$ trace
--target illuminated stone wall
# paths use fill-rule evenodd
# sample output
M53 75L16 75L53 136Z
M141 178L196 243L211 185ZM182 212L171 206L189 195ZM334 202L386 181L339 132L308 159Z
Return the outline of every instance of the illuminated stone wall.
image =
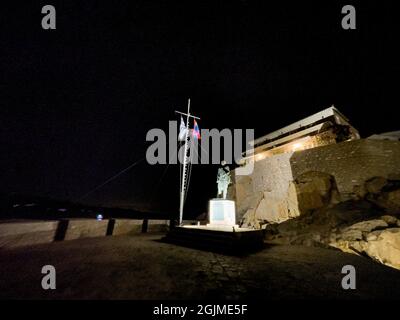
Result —
M256 161L253 173L249 176L235 176L234 180L235 184L231 188L232 197L236 200L237 212L237 221L244 220L246 225L258 227L260 222L281 222L297 216L302 213L303 208L310 208L321 203L321 193L326 192L322 186L329 182L329 176L333 179L339 192L338 199L343 200L359 197L366 180L379 176L400 181L400 142L394 141L374 140L362 139L336 144L332 144L295 152L283 153ZM309 173L318 181L314 184L305 185L301 180Z
M278 155L283 153L299 151L327 145L336 144L336 135L330 130L314 135L310 136L306 136L295 140L277 147L275 147L266 151L262 151L256 154L256 162L270 156Z
M298 213L289 202L291 198L288 196L289 190L289 182L293 180L290 163L290 158L293 153L283 153L278 155L266 158L262 160L255 162L253 173L249 176L235 176L235 183L234 188L236 192L235 196L237 211L237 221L239 221L245 216L252 220L250 224L254 223L258 220L272 221L277 222L283 221L292 216L298 215Z
M358 191L364 184L366 180L375 177L384 177L390 179L400 180L400 142L396 141L376 140L363 139L307 150L293 154L290 160L294 180L300 175L308 171L315 171L327 173L334 176L338 189L343 199L355 197Z

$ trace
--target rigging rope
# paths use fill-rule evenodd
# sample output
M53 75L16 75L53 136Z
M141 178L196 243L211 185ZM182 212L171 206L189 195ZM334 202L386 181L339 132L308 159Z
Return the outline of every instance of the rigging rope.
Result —
M157 183L155 188L153 194L156 194L160 186L162 181L164 178L171 163L172 162L168 162L168 163L161 176ZM175 153L178 151L176 149L172 156L172 160L175 157Z
M141 162L146 158L144 156L142 159L138 160L130 165L126 168L116 174L105 181L79 198L78 200L82 200L91 194L104 186L118 177L135 166Z
M191 175L192 167L192 160L194 155L198 155L197 156L200 161L199 156L199 155L196 149L193 148L194 144L192 142L190 149L190 153L189 151L190 158L188 174L187 187L185 191L184 201L186 201L187 196L189 188ZM193 151L193 155L192 153ZM200 163L199 161L198 163Z

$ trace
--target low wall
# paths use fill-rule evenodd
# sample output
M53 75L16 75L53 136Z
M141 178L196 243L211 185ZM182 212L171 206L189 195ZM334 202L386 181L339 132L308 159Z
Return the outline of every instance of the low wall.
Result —
M54 241L56 233L58 226L58 221L43 221L39 222L22 222L0 223L0 247L13 247L18 246L31 245L43 243L49 243Z
M64 238L60 238L56 240L70 240L82 238L98 237L107 235L107 227L111 220L103 220L99 221L95 220L90 220L72 219L67 221L67 226Z
M147 224L147 228L143 231L148 232L167 232L168 230L169 223L164 220L148 220Z
M113 230L112 235L129 235L138 234L143 232L143 220L120 219L119 219L116 219L115 222Z
M14 222L4 222L0 223L0 248L12 247L16 247L68 240L116 235L129 235L138 234L146 232L154 233L159 232L165 232L168 230L169 220L148 220L114 219L98 221L93 219L66 219L58 221L36 221Z

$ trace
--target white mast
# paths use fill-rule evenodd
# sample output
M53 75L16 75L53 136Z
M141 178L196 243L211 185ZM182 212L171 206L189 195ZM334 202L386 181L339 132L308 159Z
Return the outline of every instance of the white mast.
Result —
M183 215L183 211L185 198L187 178L187 168L189 161L190 156L188 156L188 152L189 146L188 147L189 139L189 122L190 118L200 119L200 118L190 115L190 99L188 99L188 109L186 114L178 111L174 111L177 113L188 116L186 118L185 146L184 144L183 166L182 178L181 183L180 200L179 221L179 225L182 225Z

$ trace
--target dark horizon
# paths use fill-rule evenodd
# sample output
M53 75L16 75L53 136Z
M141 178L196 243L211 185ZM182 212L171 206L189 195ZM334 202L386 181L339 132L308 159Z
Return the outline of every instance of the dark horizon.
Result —
M0 193L14 192L44 196L77 202L85 194L134 162L144 157L148 144L145 140L147 131L153 128L168 129L168 120L178 120L173 110L186 108L187 99L191 98L193 112L201 117L200 128L255 128L256 138L335 104L364 138L376 133L399 130L396 102L398 94L395 72L398 64L396 13L393 3L353 2L357 12L357 30L341 29L341 9L346 3L341 1L272 4L264 5L259 1L237 1L189 5L185 2L155 3L136 1L131 3L101 4L96 1L51 1L57 11L57 30L41 29L41 3L4 3L1 22L2 39L0 91L2 100L0 139L3 150L0 157L2 169ZM84 199L84 204L100 206L133 207L141 210L177 212L179 199L179 168L175 165L152 166L142 163ZM186 210L198 214L206 210L207 200L216 194L216 166L199 165L193 171Z

